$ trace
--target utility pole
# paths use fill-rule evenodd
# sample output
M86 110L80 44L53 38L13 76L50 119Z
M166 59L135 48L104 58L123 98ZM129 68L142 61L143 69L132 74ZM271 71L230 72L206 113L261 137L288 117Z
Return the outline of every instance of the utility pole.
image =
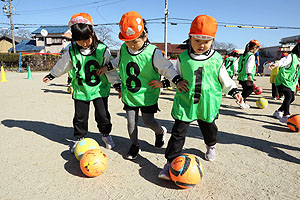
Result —
M15 43L14 32L14 27L12 17L13 13L12 12L13 7L11 5L11 1L13 0L8 0L9 6L9 11L7 11L7 5L8 4L4 5L3 10L6 15L10 17L10 25L11 33L12 41L13 49L13 53L16 53ZM0 1L7 2L7 0L6 0L2 0Z
M164 25L165 23L164 28L164 46L165 56L167 59L167 28L168 12L168 0L165 0L165 21Z

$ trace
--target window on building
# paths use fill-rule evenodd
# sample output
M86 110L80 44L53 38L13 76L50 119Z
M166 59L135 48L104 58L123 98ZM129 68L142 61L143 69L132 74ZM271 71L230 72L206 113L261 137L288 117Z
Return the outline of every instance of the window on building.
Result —
M52 38L52 44L62 44L62 38Z

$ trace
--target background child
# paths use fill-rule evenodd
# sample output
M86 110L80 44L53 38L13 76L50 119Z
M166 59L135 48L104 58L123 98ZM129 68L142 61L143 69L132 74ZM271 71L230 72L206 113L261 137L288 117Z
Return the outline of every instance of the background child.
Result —
M277 97L281 99L282 98L282 94L279 94L278 91L277 87L275 86L275 82L277 75L279 71L279 69L280 68L276 67L274 68L273 68L270 74L270 82L272 86L272 98L275 100L277 100ZM280 56L282 57L280 58L285 57L289 54L287 53L284 53Z
M278 89L279 93L283 93L284 95L284 99L282 104L279 109L274 112L273 116L279 119L280 119L281 122L286 123L287 120L290 115L290 110L289 112L290 104L295 100L295 96L294 94L299 77L300 71L300 37L297 44L293 49L289 55L280 59L280 60L269 67L271 71L274 67L280 67L280 69L277 76L275 81L275 85Z
M173 81L179 90L186 91L186 82L178 75L171 62L166 59L160 50L155 46L150 43L147 36L148 32L143 19L137 12L131 11L123 15L119 24L120 28L119 39L125 41L122 45L119 53L115 61L118 65L121 79L121 92L122 100L126 114L128 125L128 129L130 140L132 144L126 156L127 159L135 159L141 150L138 141L138 129L137 131L138 113L141 109L143 124L155 132L155 147L159 148L163 146L165 141L166 128L160 125L154 118L154 114L159 110L157 102L160 92L160 88L167 85L160 81L160 74Z
M69 23L72 35L72 44L70 48L56 64L48 75L43 78L43 82L47 83L51 80L64 74L70 72L72 80L73 94L75 112L73 120L74 134L76 140L71 150L72 154L78 141L87 135L88 129L89 106L92 101L95 108L95 119L99 130L102 135L102 140L106 143L106 148L110 149L114 147L115 145L110 135L112 127L110 116L108 109L108 98L110 91L110 82L113 83L116 88L120 87L120 80L116 71L100 76L96 75L96 71L104 65L108 63L110 58L110 53L107 47L97 39L96 34L93 28L93 21L91 16L86 13L78 13L73 15Z
M242 86L243 90L242 91L242 96L244 100L244 102L240 104L241 109L250 108L250 107L246 102L246 98L250 96L250 95L253 91L253 84L254 76L256 73L255 53L259 50L260 45L258 41L256 40L252 40L246 45L244 53L239 59L238 72L238 78L239 82Z
M230 53L228 58L225 59L225 66L227 71L230 78L232 79L235 74L236 72L237 74L238 64L238 60L239 54L238 50L234 50L234 51Z
M217 140L217 128L215 121L218 117L222 96L222 91L235 97L237 101L242 102L242 96L237 90L236 83L229 77L220 54L210 48L214 40L217 29L217 22L213 17L205 15L200 15L195 18L191 25L189 36L189 49L180 54L176 68L180 72L183 79L187 80L189 84L187 92L176 92L173 104L172 113L175 123L172 130L172 134L165 152L167 163L159 174L159 178L170 180L169 171L169 166L173 159L181 155L189 125L192 121L197 120L200 129L203 135L207 150L205 154L205 159L211 161L215 160L215 147Z

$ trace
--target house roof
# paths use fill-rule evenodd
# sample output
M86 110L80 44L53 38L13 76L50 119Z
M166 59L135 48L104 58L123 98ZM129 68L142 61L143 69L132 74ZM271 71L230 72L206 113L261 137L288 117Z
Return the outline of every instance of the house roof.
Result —
M15 42L18 43L22 42L24 40L28 40L28 38L18 37L19 36L14 36ZM9 35L4 35L0 37L0 41L1 40L5 39L11 41L12 43L12 37Z
M186 48L186 45L184 44L175 44L167 43L167 49L168 53L179 54L183 52ZM151 43L154 45L158 47L158 49L163 50L164 50L164 43Z
M45 48L44 46L36 46L36 41L34 40L25 40L20 43L16 45L16 51L19 52L28 52L39 51ZM13 49L14 48L10 48L9 51L12 51Z
M41 30L43 29L47 30L48 33L53 34L60 34L65 33L68 29L69 31L69 27L67 26L42 26L40 27L31 33L34 34L41 34Z

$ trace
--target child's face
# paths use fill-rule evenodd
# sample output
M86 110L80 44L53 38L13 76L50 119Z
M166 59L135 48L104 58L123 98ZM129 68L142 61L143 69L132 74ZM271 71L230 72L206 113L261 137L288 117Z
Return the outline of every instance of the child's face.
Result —
M137 51L141 48L142 48L147 39L147 36L146 36L142 38L136 38L135 40L125 41L126 46L135 52L136 51Z
M191 45L196 55L197 54L201 54L205 52L210 49L213 41L213 39L209 40L205 40L197 39L193 37L191 37Z
M92 43L93 40L91 36L90 38L86 40L80 40L75 42L80 46L85 49L90 47Z

